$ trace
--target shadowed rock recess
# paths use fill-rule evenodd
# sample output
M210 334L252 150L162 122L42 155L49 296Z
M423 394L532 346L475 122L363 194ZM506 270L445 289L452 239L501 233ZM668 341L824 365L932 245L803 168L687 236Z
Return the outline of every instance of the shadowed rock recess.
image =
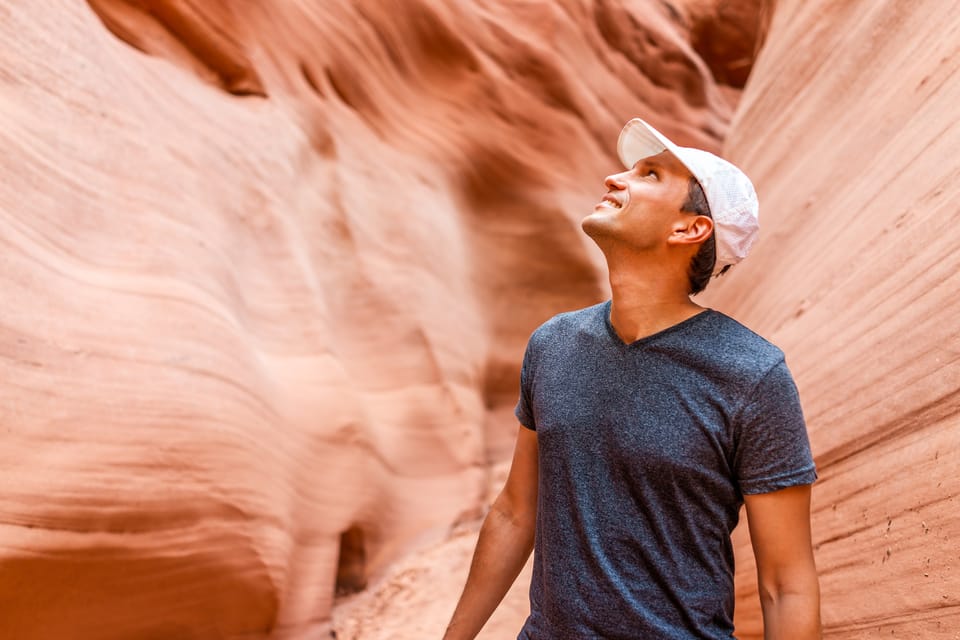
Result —
M512 414L522 350L530 330L555 313L595 302L608 294L599 255L579 231L579 220L603 191L602 177L617 168L612 145L627 118L640 114L682 143L720 149L763 33L767 40L726 148L757 177L766 225L757 256L718 283L709 300L783 344L804 396L822 479L815 498L815 525L830 637L868 638L878 633L941 639L960 626L957 612L958 446L954 305L957 184L958 19L932 1L839 3L696 0L485 2L319 0L285 3L182 0L0 0L0 244L0 356L0 572L0 638L35 639L285 639L338 638L421 638L438 636L463 582L479 515L502 480L516 427ZM743 638L759 637L750 555L741 553L739 622ZM521 585L485 631L487 639L509 637L525 614Z

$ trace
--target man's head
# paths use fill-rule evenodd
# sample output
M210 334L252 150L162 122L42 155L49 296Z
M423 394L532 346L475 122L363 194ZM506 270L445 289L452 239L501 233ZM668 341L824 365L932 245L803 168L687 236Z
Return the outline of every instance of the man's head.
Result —
M662 260L677 262L689 275L690 293L697 293L704 288L712 275L718 275L745 257L758 234L756 194L748 178L732 164L706 151L677 146L641 120L635 119L625 125L618 142L618 153L627 170L606 178L608 192L583 223L584 230L603 248L616 244L633 248Z

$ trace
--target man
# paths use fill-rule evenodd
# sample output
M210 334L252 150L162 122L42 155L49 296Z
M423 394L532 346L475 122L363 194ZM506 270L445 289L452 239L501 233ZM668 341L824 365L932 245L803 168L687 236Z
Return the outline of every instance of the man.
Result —
M690 300L710 279L744 258L757 236L757 200L749 179L733 165L703 150L678 147L641 120L633 119L621 132L617 151L627 170L605 179L607 192L581 226L606 255L613 300L553 318L533 332L524 357L517 416L521 424L508 480L483 524L467 583L445 636L446 640L475 637L535 549L530 613L518 637L527 640L716 639L732 637L734 596L731 533L745 504L757 567L766 640L819 639L819 592L810 535L810 487L816 476L796 389L780 350L724 314L698 306Z

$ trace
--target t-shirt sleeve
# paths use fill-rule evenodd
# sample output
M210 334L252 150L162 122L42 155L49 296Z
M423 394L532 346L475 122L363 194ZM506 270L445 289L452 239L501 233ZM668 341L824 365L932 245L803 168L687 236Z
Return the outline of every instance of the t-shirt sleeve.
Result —
M536 430L536 426L533 409L532 398L533 358L533 338L531 338L527 345L522 364L520 378L520 390L519 399L514 412L520 424L529 429Z
M742 493L747 494L767 493L792 486L813 483L817 477L805 423L796 386L785 362L781 361L770 369L755 387L740 413L737 423L737 440L734 468Z

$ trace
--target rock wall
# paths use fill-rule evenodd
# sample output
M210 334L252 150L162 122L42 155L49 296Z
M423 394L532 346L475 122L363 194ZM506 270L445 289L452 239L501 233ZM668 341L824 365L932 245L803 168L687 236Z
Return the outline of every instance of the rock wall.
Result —
M813 519L826 637L842 639L891 637L954 640L960 629L960 328L957 317L960 306L960 153L960 15L942 2L917 0L906 2L779 0L764 48L751 76L724 149L754 177L761 202L762 237L753 256L707 293L706 301L737 316L784 347L803 399L820 476L814 492ZM739 543L738 636L761 638L749 547L745 535Z
M488 462L503 458L512 443L518 366L526 336L546 316L603 298L605 284L596 253L579 231L579 219L602 192L601 177L616 167L612 144L623 121L640 112L682 142L718 148L748 68L758 27L752 2L555 2L451 3L427 0L346 2L250 3L183 0L0 1L0 219L2 320L0 324L0 471L0 636L16 638L326 638L334 593L356 591L405 552L479 512L487 498Z

